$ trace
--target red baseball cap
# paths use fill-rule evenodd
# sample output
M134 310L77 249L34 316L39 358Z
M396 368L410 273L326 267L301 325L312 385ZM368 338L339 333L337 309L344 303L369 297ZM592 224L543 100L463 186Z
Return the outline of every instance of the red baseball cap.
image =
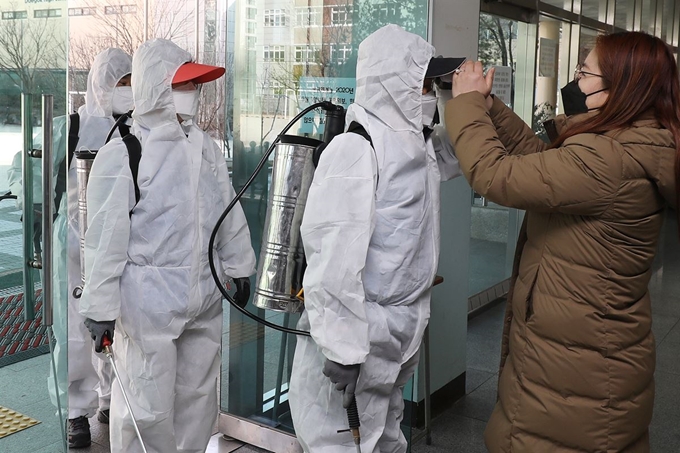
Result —
M192 62L188 62L179 67L174 76L172 82L174 84L192 81L198 84L206 83L217 79L225 74L226 70L222 67L201 64Z

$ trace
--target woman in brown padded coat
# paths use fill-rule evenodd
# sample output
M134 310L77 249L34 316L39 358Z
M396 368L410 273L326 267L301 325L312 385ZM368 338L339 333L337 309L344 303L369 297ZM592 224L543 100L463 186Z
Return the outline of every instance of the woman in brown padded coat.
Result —
M640 32L626 32L598 37L595 47L576 72L576 98L564 99L564 105L582 104L584 113L556 119L559 135L550 146L541 141L524 122L499 100L490 95L494 70L483 76L481 63L467 62L453 78L453 96L446 109L446 125L462 169L474 190L496 203L527 211L518 247L505 322L498 401L485 431L486 446L493 453L649 452L648 426L652 416L654 393L655 344L651 329L651 306L648 285L666 205L677 209L680 173L680 88L676 63L669 47L659 39Z

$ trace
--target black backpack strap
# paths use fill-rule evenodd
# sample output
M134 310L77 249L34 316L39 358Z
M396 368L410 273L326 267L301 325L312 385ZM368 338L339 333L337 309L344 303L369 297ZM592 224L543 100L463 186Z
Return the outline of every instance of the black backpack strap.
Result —
M78 113L74 113L69 116L68 145L67 150L66 163L62 159L58 164L59 166L55 186L54 211L55 219L59 210L62 199L67 189L67 174L73 159L75 150L79 139L79 133L80 119Z
M74 113L69 116L69 120L68 147L68 167L70 167L79 138L80 117L78 113Z
M140 191L137 180L139 165L141 158L141 143L134 134L128 134L123 137L123 141L127 147L129 158L129 164L132 175L134 186L136 205L140 199ZM130 215L131 217L134 206L130 211Z
M364 127L359 123L353 120L348 127L347 133L353 133L357 134L361 136L368 141L373 151L376 158L376 166L377 164L377 155L374 148L372 140L370 136ZM379 171L376 175L376 188L379 181Z
M355 133L361 136L369 142L373 149L373 145L372 140L370 136L364 127L359 123L355 121L352 121L348 127L347 132L350 133Z

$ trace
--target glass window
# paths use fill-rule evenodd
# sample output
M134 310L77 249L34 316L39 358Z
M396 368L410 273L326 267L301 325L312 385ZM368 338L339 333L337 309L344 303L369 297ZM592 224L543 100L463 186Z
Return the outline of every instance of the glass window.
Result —
M641 8L641 17L640 30L645 31L651 34L655 34L655 23L656 3L649 0L643 0Z
M616 3L615 16L615 25L616 27L628 30L633 30L634 16L634 5L629 1L620 1Z
M264 46L264 62L283 62L285 59L285 51L283 46Z
M349 44L330 44L329 47L329 57L331 62L340 64L345 63L348 59L352 51L352 46Z
M247 28L246 33L251 34L255 34L256 32L256 23L253 21L248 21L246 25L247 25Z
M251 20L256 18L256 8L253 8L249 7L247 8L246 9L246 18Z
M331 7L331 25L351 25L352 11L352 7L350 6L337 5Z
M663 7L663 13L661 33L661 39L667 42L671 42L673 38L673 29L675 13L676 4L675 0L664 0Z
M285 26L287 22L286 19L286 15L285 11L278 9L274 9L272 10L265 10L264 14L265 20L264 25L267 27L278 27Z
M377 10L379 19L388 21L392 19L392 18L396 18L399 10L399 3L395 1L386 1L388 2L377 3L375 6Z
M60 9L42 9L40 10L34 10L34 17L37 18L50 18L61 17L62 15L62 10Z
M27 11L6 11L2 12L2 19L4 20L21 19L26 19L27 17Z
M295 60L297 63L318 64L317 60L319 56L320 51L317 47L307 46L295 46Z
M68 12L70 17L71 16L85 16L92 15L96 14L96 8L69 8Z
M305 27L320 26L323 21L323 7L296 7L296 27Z
M597 20L601 22L606 22L606 14L607 2L599 0L582 0L581 7L581 16Z

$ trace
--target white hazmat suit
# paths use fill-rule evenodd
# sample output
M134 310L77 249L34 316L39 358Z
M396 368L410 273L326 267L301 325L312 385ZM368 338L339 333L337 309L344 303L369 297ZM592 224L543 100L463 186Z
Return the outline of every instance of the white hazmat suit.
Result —
M221 296L212 278L208 263L208 244L211 232L222 212L235 195L229 180L226 162L215 142L196 126L190 126L187 135L177 119L171 87L173 76L181 65L191 60L190 55L168 40L154 39L143 44L135 53L132 65L132 81L135 104L133 131L143 146L137 181L142 195L136 206L127 148L121 140L115 140L100 150L91 170L87 193L88 207L88 230L86 236L86 283L81 302L81 314L96 321L116 320L113 348L120 374L149 453L204 452L217 417L217 382L220 365L222 322ZM255 273L255 258L244 214L238 204L220 230L216 244L216 268L226 277L246 277ZM113 386L111 411L111 452L116 453L142 452L118 384Z
M81 286L80 237L78 213L78 194L75 157L68 170L66 195L62 198L58 215L54 225L55 237L55 257L67 256L67 270L60 266L56 266L60 279L55 288L55 298L66 295L68 299L68 382L69 420L82 416L93 417L98 409L105 410L109 409L111 393L112 369L105 356L94 353L93 343L88 330L83 323L85 318L79 313L79 300L73 296L74 288ZM79 123L77 150L86 149L97 150L104 146L105 140L115 121L111 104L114 89L121 78L131 73L131 57L120 49L112 48L99 53L94 59L88 76L85 104L78 109ZM68 138L67 134L58 148L63 156ZM65 305L55 301L55 311ZM55 337L61 340L64 336L55 330ZM119 137L117 130L114 137Z
M348 109L346 124L356 121L362 125L371 137L374 148L362 137L351 132L335 137L322 154L309 193L301 229L308 266L304 277L305 309L298 327L310 330L312 336L298 339L291 379L289 400L296 432L305 451L316 453L355 452L351 434L335 432L347 427L347 416L342 404L342 393L321 373L326 359L345 365L361 364L356 390L356 399L361 421L362 453L406 452L407 445L400 429L403 411L402 389L417 367L419 346L430 314L430 293L438 263L440 182L461 174L450 143L442 127L437 127L426 141L423 133L422 88L429 61L434 55L434 48L421 38L392 24L375 32L360 44L357 65L357 91L355 101Z

